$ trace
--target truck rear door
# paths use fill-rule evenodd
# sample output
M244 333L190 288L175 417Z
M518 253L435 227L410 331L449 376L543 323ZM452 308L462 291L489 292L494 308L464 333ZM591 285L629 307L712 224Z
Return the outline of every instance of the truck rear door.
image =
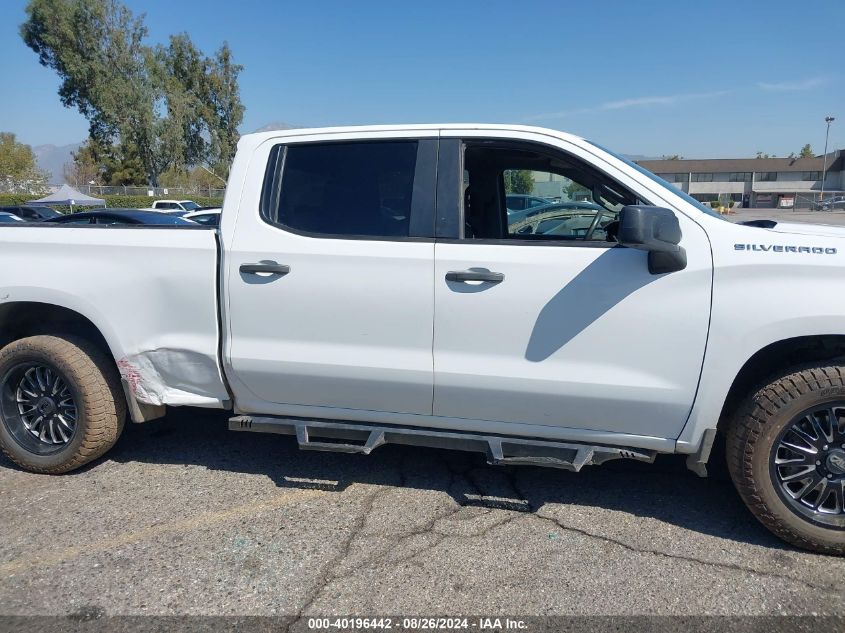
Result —
M370 138L347 140L308 137L264 142L251 158L231 240L226 250L228 340L226 353L232 387L239 409L257 413L297 415L330 415L338 409L431 414L433 385L432 350L434 244L433 239L437 138L376 133Z

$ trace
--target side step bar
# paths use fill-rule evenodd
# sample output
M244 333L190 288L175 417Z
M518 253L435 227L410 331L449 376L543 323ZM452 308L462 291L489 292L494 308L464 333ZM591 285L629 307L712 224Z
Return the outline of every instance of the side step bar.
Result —
M503 436L494 436L455 431L447 431L386 425L350 423L338 421L275 417L242 416L232 417L229 421L229 430L295 435L300 449L328 451L369 455L374 449L385 444L398 444L486 453L487 463L493 465L530 465L550 467L578 472L586 465L598 465L613 459L627 458L652 463L657 451L632 448L572 443Z

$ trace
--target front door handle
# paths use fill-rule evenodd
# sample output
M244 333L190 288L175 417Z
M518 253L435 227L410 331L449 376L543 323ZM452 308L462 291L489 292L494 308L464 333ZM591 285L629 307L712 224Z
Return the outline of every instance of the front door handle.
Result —
M287 265L278 264L274 262L261 262L257 263L249 263L240 265L239 269L242 274L253 274L268 273L281 276L287 275L290 271L290 267Z
M501 283L504 279L504 274L500 273L487 271L466 270L464 271L451 271L447 272L445 277L447 281L458 282L464 282L475 281L493 283Z

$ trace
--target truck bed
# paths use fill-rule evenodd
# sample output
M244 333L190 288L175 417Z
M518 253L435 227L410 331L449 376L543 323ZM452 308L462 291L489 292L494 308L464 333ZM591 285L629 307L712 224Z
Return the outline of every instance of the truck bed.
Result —
M218 249L216 232L203 227L131 226L67 226L42 224L17 225L5 224L0 232L0 308L13 302L45 303L69 309L88 319L102 333L118 365L121 375L138 402L151 405L223 407L228 399L218 354L220 336L217 303L217 277Z

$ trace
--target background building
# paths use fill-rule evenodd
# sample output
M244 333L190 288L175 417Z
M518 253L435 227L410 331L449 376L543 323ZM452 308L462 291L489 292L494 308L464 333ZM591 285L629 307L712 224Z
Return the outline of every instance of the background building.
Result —
M824 156L808 158L778 158L675 160L638 160L639 164L702 202L734 200L738 205L743 204L751 207L812 208L819 198L822 187L821 176L824 164ZM826 198L845 193L845 150L836 150L827 154L827 169L824 189Z

